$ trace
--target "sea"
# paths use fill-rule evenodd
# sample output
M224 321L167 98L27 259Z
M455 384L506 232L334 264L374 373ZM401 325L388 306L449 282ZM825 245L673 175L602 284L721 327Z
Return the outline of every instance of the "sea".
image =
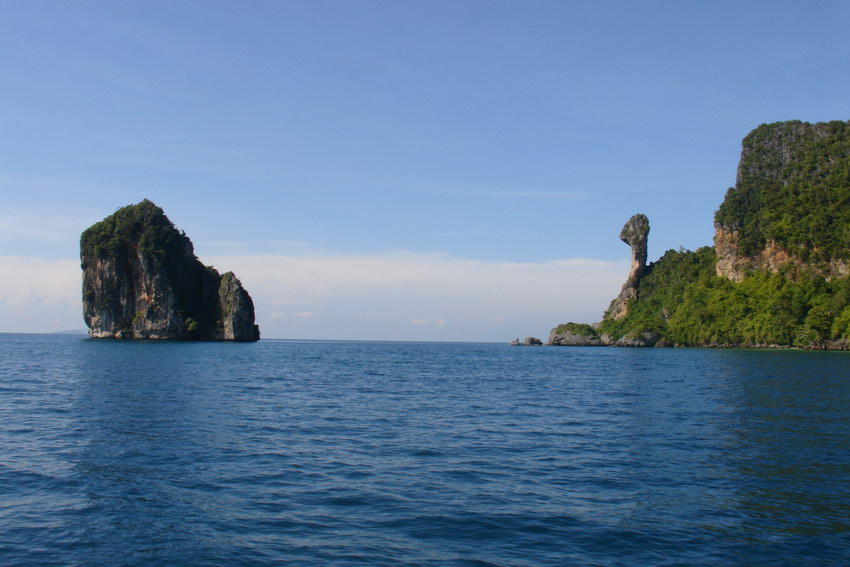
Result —
M143 342L93 340L74 335L0 334L0 566L402 565L459 566L666 565L850 565L850 353L754 350L522 347L485 343L353 342L266 340L255 343Z

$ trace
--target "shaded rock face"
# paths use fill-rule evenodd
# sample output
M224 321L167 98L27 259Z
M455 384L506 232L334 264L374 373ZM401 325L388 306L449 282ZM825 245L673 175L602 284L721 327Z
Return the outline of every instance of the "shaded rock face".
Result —
M254 322L254 309L252 300L232 271L221 275L221 280L218 292L218 296L221 315L223 340L259 340L259 331Z
M614 299L605 315L605 319L619 320L628 315L628 302L637 297L639 281L646 271L648 234L650 229L648 218L643 214L636 214L627 221L620 234L620 239L630 246L632 255L630 272L617 298Z
M81 266L83 270L83 313L91 338L257 341L260 329L254 324L254 308L252 300L237 278L230 272L221 275L213 268L205 266L195 257L191 241L170 222L159 207L146 200L136 205L125 207L85 231L81 237Z

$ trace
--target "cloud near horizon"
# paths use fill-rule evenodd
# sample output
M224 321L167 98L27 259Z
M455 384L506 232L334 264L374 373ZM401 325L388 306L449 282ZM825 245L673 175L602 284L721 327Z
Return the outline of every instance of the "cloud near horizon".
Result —
M288 338L418 340L509 340L518 336L547 334L552 326L570 320L597 321L628 273L628 263L576 258L533 263L486 261L455 257L441 253L420 253L399 251L368 255L287 256L283 255L220 256L201 258L221 270L233 270L253 297L263 337Z
M0 272L3 276L0 280L0 332L48 332L85 328L82 315L80 261L75 259L54 260L13 256L0 256Z
M455 257L442 253L420 253L399 251L367 255L290 256L277 254L201 257L202 261L219 269L236 273L254 300L258 323L264 338L404 340L455 340L506 341L519 336L534 335L544 337L552 326L570 320L597 321L627 275L628 263L576 258L533 263L487 261ZM81 279L79 261L0 256L0 271L5 274L0 286L0 332L47 332L83 328L80 297Z

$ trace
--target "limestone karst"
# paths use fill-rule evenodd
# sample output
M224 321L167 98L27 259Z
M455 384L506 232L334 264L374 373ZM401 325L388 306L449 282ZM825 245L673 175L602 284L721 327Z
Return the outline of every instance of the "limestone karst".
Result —
M647 218L638 214L628 221L620 236L632 249L632 263L628 279L600 322L594 324L566 323L551 330L548 345L684 346L802 348L847 350L850 346L850 140L850 122L837 121L813 124L791 121L760 125L744 138L734 187L729 188L715 215L714 247L705 246L696 250L669 250L657 260L646 265Z
M81 237L81 266L83 270L83 304L84 318L92 338L253 341L259 340L259 329L254 320L254 306L250 296L232 272L221 274L213 268L202 264L195 256L193 245L185 233L177 230L161 209L148 199L137 204L125 207L84 231Z
M606 314L606 318L616 320L621 319L628 314L629 302L636 297L640 279L646 270L648 236L650 228L648 218L643 214L636 214L626 222L620 234L620 239L631 247L631 266L629 274L617 298L613 300Z

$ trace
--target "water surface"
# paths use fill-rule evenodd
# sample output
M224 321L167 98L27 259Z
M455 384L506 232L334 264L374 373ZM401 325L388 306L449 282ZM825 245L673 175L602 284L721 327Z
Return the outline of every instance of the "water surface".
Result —
M850 545L850 361L849 353L681 349L515 348L497 344L262 341L254 344L93 341L76 336L0 335L0 559L3 565L516 565L847 564Z

